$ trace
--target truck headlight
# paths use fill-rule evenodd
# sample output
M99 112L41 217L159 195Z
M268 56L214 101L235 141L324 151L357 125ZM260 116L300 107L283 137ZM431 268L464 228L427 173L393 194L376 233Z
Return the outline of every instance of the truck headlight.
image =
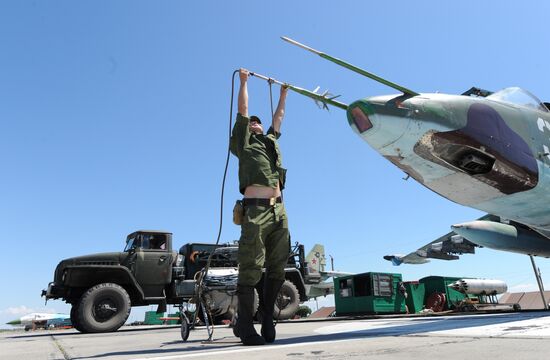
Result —
M177 257L176 261L176 265L174 266L179 267L180 267L183 261L184 257L180 254L178 254Z

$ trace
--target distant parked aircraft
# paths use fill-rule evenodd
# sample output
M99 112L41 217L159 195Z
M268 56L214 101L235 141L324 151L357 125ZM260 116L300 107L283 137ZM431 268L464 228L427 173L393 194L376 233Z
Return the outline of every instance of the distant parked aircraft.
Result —
M70 316L66 314L54 313L31 313L21 317L20 319L11 321L6 324L17 326L24 326L26 331L33 329L33 327L39 327L48 328L51 326L61 326L59 325L71 326Z

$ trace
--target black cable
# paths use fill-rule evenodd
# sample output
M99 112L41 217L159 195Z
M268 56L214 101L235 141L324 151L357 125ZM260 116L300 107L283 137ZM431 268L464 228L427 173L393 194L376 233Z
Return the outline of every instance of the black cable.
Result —
M231 89L230 106L229 118L228 141L227 153L222 183L221 189L220 206L220 214L219 229L215 245L219 244L220 239L223 227L223 219L224 197L225 185L230 156L230 142L232 127L233 106L234 96L234 88L235 76L240 70L235 70L232 75ZM211 259L214 252L211 252L208 258L207 263L205 268L207 272L210 265Z
M220 209L220 217L219 230L216 242L216 246L219 243L223 226L223 215L224 195L225 185L228 167L230 156L230 142L232 127L233 106L234 96L234 86L235 76L240 70L235 70L232 75L230 106L229 119L228 142L227 153L223 177L221 190ZM208 266L210 262L210 256L207 265Z
M221 189L220 206L220 214L219 229L215 245L218 245L220 240L223 227L223 219L224 197L225 185L230 156L230 142L232 127L233 104L234 98L234 88L235 76L240 70L235 70L232 75L230 104L229 121L228 143L226 160L225 165ZM203 282L207 275L214 252L212 250L207 260L206 265L202 270L198 279L194 278L198 283L197 289L198 293L196 294L198 299L197 309L193 318L193 322L196 321L196 317L201 309L201 303L204 307L203 310L208 314L203 314L204 318L208 322L208 316L213 323L213 318L207 304L202 304L202 300ZM210 342L213 334L213 326L211 331L209 331L209 340ZM206 323L208 329L208 323L207 324Z

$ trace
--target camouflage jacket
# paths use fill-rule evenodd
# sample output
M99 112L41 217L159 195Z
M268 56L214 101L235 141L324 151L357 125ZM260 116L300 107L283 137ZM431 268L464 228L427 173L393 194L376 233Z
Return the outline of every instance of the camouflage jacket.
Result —
M247 186L252 185L260 185L275 188L279 182L281 190L284 188L286 177L286 170L282 166L282 159L277 140L281 134L275 131L271 126L266 134L255 134L250 132L249 125L249 118L244 116L239 113L232 131L230 143L230 150L239 160L239 190L243 195Z

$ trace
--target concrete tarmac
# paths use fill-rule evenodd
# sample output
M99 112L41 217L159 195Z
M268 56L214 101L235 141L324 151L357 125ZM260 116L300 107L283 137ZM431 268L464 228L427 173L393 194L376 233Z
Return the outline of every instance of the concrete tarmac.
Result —
M277 325L277 341L273 344L255 347L243 347L227 326L215 326L212 342L205 341L209 335L204 327L197 327L191 331L188 341L181 341L179 326L155 327L124 327L115 333L93 334L81 334L74 330L46 330L31 332L0 332L0 358L4 360L62 359L120 359L155 360L190 359L341 359L438 359L493 358L501 360L512 359L547 359L550 353L550 312L521 312L517 313L364 319L354 319L323 321L284 322Z

